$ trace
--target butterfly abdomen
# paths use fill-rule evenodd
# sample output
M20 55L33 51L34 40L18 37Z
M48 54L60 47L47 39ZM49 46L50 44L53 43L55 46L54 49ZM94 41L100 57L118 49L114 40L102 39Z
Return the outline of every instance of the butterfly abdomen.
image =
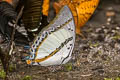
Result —
M28 31L36 31L40 25L40 24L42 17L42 8L43 0L26 0L24 4L23 18L23 21L25 26Z

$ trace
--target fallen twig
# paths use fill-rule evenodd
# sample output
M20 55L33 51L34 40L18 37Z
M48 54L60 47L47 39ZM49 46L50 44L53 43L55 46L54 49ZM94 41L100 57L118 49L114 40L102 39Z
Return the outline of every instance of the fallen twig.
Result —
M13 50L14 40L15 31L17 26L18 21L22 15L22 14L24 7L23 5L17 17L15 22L15 26L14 26L11 38L10 46L9 51L9 55L11 55Z
M93 75L91 74L88 74L84 75L80 75L83 77L87 77Z

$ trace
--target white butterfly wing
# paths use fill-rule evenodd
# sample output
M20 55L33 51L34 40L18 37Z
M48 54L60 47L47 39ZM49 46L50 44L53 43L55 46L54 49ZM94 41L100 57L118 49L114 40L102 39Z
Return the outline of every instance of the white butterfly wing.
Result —
M64 64L70 60L71 59L71 55L74 47L75 39L75 26L72 14L69 8L67 7L69 6L64 6L61 10L59 14L57 16L46 28L42 30L36 38L32 46L31 47L31 53L30 51L32 58L31 56L30 60L26 60L29 61L34 65L38 65L39 64L43 66L56 65Z

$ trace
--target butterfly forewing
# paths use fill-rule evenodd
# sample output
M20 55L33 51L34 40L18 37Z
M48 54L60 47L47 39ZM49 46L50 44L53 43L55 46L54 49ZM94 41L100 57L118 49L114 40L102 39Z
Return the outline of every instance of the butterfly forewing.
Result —
M64 6L54 20L46 27L39 33L34 42L32 46L31 47L31 55L36 55L34 56L28 60L26 60L31 62L27 64L30 64L37 65L39 64L43 66L56 65L64 64L65 63L69 61L71 57L72 52L74 47L75 37L75 26L74 22L73 17L69 8L67 7L69 6Z

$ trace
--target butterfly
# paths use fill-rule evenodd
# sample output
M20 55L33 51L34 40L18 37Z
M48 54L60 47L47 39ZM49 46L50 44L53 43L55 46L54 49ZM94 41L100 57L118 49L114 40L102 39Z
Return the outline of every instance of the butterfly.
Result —
M74 47L75 39L75 28L74 19L70 10L68 6L64 6L60 11L55 18L49 25L42 29L36 37L32 45L31 44L30 52L29 56L26 56L26 60L27 64L36 65L47 66L54 65L58 65L67 63L71 58L72 52Z

